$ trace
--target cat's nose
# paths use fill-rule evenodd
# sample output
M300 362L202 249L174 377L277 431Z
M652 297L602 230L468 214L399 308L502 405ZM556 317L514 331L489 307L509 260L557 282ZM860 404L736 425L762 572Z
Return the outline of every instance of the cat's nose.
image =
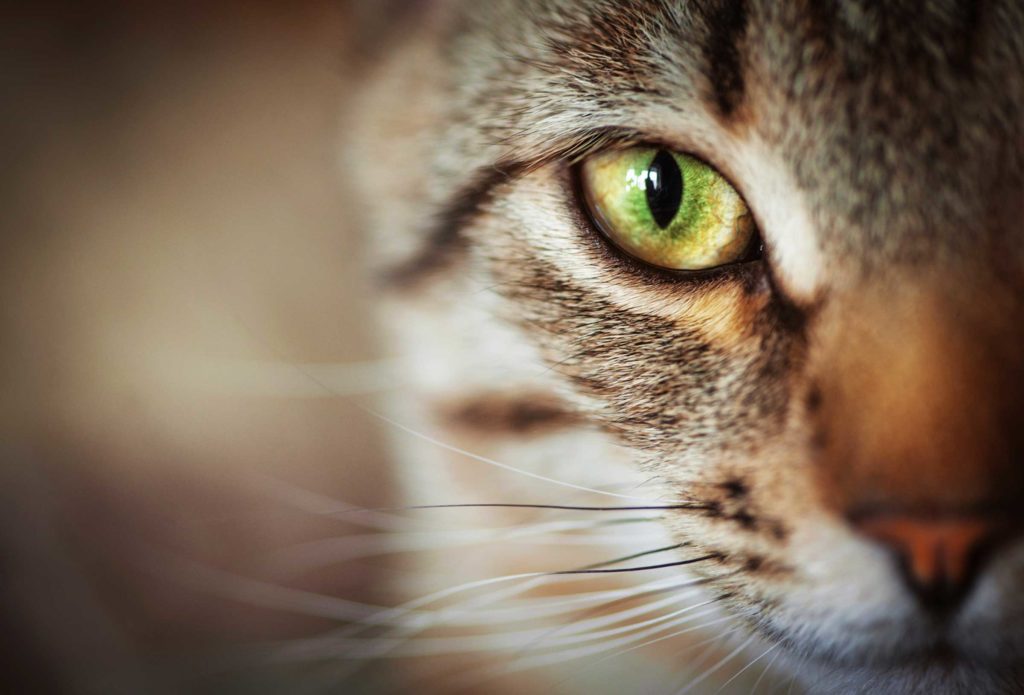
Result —
M932 610L947 610L955 607L967 593L973 583L980 565L1002 532L1002 527L992 519L976 516L961 516L945 518L931 518L907 515L877 514L858 519L854 523L862 533L880 543L892 551L905 580L922 604Z

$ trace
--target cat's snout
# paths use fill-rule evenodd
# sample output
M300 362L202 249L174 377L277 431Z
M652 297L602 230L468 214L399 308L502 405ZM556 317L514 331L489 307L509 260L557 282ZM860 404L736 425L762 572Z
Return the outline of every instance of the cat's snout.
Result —
M868 509L895 515L879 527L881 517L875 517L873 538L883 534L891 546L898 541L912 559L916 548L932 545L944 556L967 568L974 545L991 534L989 518L1015 511L1024 490L1024 364L1020 351L1006 347L1019 344L1021 334L1002 325L987 306L973 307L942 289L921 287L901 295L847 298L828 341L822 341L817 387L809 411L817 432L812 441L823 504L847 519Z
M948 611L954 609L969 592L985 560L1000 540L1006 537L1007 525L995 517L959 515L947 516L929 516L887 513L874 513L855 517L851 521L859 532L890 550L901 574L908 587L924 607L934 611Z

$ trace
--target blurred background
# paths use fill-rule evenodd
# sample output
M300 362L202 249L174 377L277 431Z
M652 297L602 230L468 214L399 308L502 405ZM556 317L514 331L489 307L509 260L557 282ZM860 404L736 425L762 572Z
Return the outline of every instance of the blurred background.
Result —
M338 182L338 140L353 74L387 42L382 2L93 3L39 4L4 10L0 135L4 156L4 219L0 249L2 389L0 393L0 666L3 690L44 692L295 692L292 666L266 649L331 627L312 592L386 602L375 581L382 564L305 568L281 561L291 549L345 532L344 505L378 505L388 502L387 468L376 423L353 404L388 387L387 357L374 346L365 300L374 290L365 277L352 209Z

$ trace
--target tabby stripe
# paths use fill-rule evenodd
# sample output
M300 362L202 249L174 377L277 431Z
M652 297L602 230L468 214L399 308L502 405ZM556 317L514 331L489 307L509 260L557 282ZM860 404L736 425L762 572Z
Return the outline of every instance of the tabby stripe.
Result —
M550 146L538 148L538 156L527 159L506 159L481 168L445 203L430 226L424 244L411 259L384 273L384 285L400 290L411 288L425 277L442 268L449 262L454 253L465 246L466 239L462 233L492 201L497 187L525 173L559 160L569 165L590 153L611 145L637 142L641 137L633 130L621 128L592 128L579 132L567 133L553 141Z
M534 434L579 425L581 421L579 416L565 403L555 395L541 392L511 394L505 393L478 393L467 396L437 409L451 425L480 433L495 434L514 434L519 435Z
M703 51L708 64L707 71L713 92L714 101L720 114L727 118L732 116L744 98L745 84L740 45L746 34L748 22L748 10L745 0L717 0L707 10L707 19L709 32L703 43Z
M423 247L409 260L385 273L385 284L401 289L408 288L423 277L445 266L453 252L463 246L465 241L461 230L471 223L484 207L491 202L496 187L514 176L519 166L495 166L479 170L469 184L460 189L444 206L436 216Z

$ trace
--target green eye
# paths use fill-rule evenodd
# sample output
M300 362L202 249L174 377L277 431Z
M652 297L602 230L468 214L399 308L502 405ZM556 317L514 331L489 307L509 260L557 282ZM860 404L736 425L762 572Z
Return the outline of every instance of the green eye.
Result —
M755 225L751 214L739 193L712 167L691 156L649 147L636 147L599 153L585 160L581 168L582 187L587 206L596 225L614 244L629 254L652 265L675 270L709 269L741 260L747 253L755 233Z

